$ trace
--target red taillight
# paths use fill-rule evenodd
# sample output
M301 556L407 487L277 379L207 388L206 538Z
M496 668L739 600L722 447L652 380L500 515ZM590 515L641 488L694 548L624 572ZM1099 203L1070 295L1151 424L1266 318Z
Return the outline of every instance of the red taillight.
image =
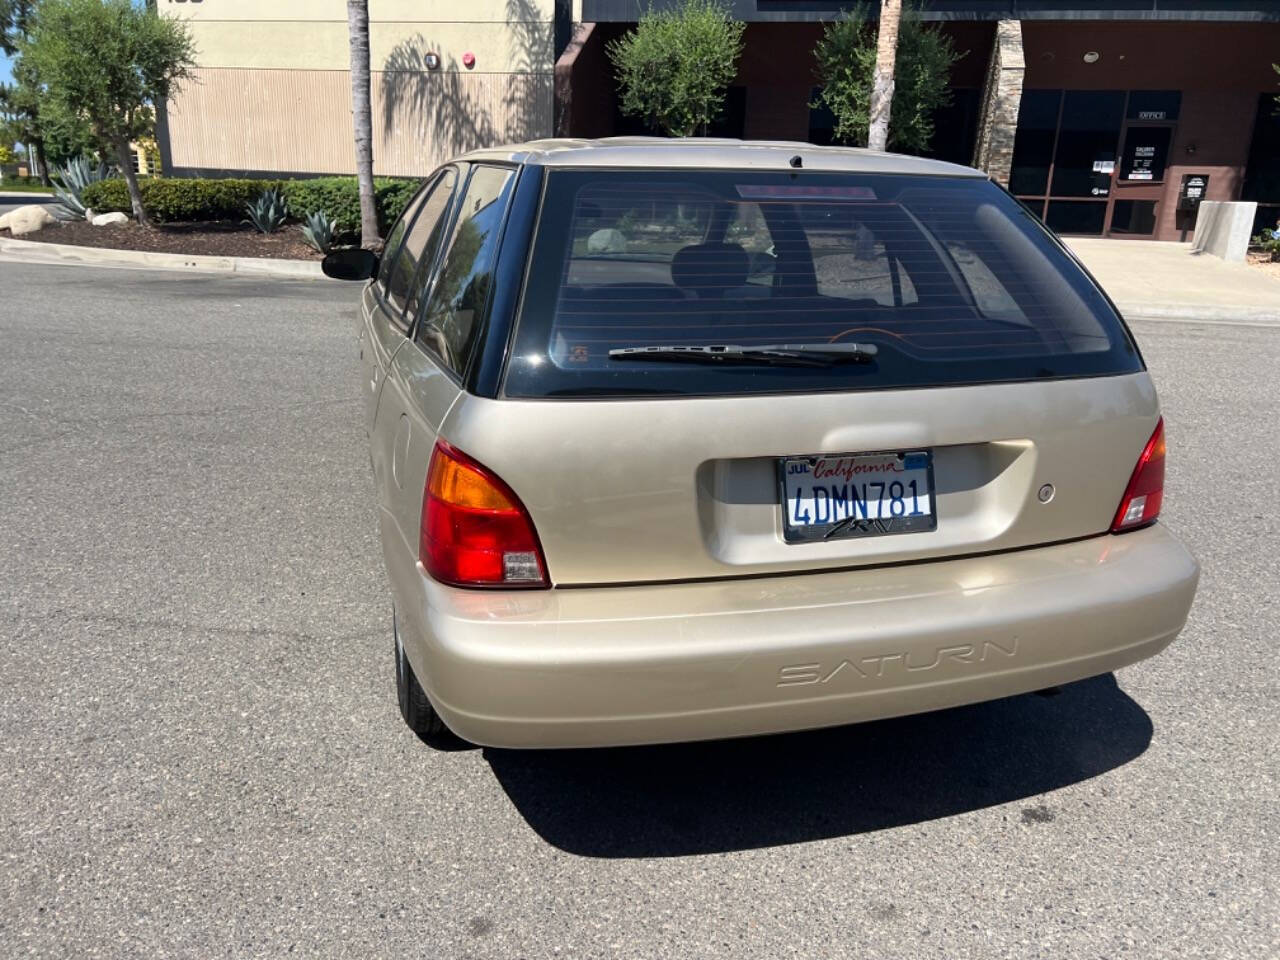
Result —
M1132 529L1155 521L1161 509L1163 494L1166 448L1163 422L1161 418L1145 447L1134 470L1118 509L1111 529L1113 533Z
M419 559L433 579L460 586L548 587L545 563L531 518L515 494L493 473L440 440L432 453L425 486L420 533Z

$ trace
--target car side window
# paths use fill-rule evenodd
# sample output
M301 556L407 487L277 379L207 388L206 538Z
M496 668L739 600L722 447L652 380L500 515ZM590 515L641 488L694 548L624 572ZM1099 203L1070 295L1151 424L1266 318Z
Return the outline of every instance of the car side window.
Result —
M473 171L460 204L453 231L424 310L418 336L423 345L438 355L447 367L460 374L464 372L474 349L480 318L487 301L500 231L515 175L512 168L478 165Z
M445 216L457 176L453 168L444 171L429 189L416 216L404 234L404 238L389 264L385 264L384 294L390 311L400 320L414 288L414 281L419 272L419 266L425 263L428 268L438 249L445 222ZM402 324L406 329L409 321L403 320Z
M434 187L434 182L427 182L410 201L403 213L393 226L383 246L383 254L376 282L380 292L384 293L389 284L405 235L416 217L423 203Z

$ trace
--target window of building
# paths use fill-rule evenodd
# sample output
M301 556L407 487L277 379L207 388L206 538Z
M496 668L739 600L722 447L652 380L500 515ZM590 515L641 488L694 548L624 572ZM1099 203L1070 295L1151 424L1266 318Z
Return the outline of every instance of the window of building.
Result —
M1120 180L1127 182L1160 183L1164 181L1173 128L1169 126L1139 127L1130 127L1126 134L1120 170Z
M1182 97L1180 91L1028 90L1023 92L1011 171L1010 190L1058 233L1099 236L1111 232L1135 236L1153 235L1158 200L1136 188L1163 185Z
M1114 169L1124 112L1125 93L1116 91L1067 91L1064 97L1050 189L1051 196L1072 197L1105 197L1110 192L1110 171Z
M1143 200L1116 200L1114 207L1110 232L1120 234L1131 234L1137 236L1150 236L1154 234L1156 223L1155 209L1157 201Z
M1264 228L1275 229L1280 218L1280 116L1277 112L1274 94L1266 93L1259 96L1252 139L1240 199L1256 201L1259 205L1252 233L1257 233Z
M809 102L810 103L808 141L817 145L827 146L834 144L835 115L821 99L822 86L811 87Z
M1062 98L1062 90L1025 90L1022 95L1016 133L1009 191L1018 196L1042 196L1046 194L1052 164Z

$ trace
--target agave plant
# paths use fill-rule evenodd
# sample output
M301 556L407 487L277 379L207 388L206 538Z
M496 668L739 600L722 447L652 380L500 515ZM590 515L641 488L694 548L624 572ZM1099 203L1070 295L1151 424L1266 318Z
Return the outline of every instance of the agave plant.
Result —
M326 254L331 250L335 234L338 228L338 220L330 218L324 211L314 211L306 216L302 229L302 234L305 241L319 253Z
M94 162L89 157L82 155L71 160L64 165L58 165L54 192L58 199L58 205L53 212L62 220L84 220L86 213L86 207L82 197L83 191L89 184L105 180L111 175L109 166L100 161Z
M289 215L286 201L278 188L273 187L263 191L256 201L245 206L248 216L247 222L251 223L258 231L264 234L273 233L283 225Z

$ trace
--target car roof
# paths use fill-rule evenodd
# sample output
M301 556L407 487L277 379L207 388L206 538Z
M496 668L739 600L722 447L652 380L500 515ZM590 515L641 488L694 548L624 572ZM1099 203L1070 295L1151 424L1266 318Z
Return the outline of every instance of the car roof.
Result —
M756 141L722 138L613 137L597 139L545 139L476 150L457 158L466 161L494 160L552 167L688 168L792 170L792 158L800 156L803 169L834 172L952 176L987 178L986 174L972 168L936 160L857 148L819 146L808 143L788 141Z

